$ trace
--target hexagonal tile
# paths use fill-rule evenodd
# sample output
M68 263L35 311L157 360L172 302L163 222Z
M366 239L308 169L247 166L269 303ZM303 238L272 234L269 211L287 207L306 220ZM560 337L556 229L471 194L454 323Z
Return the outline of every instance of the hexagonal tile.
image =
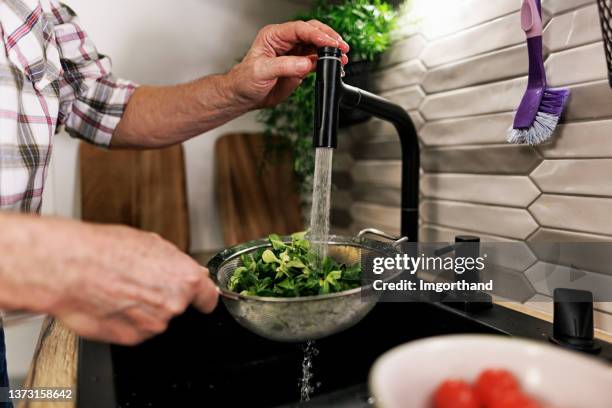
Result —
M430 146L443 146L477 144L501 144L506 142L506 132L513 122L514 118L514 114L510 112L506 113L468 117L427 122L419 131L419 135L425 145ZM478 127L477 133L473 130Z
M593 293L594 301L601 302L608 302L612 301L612 276L581 270L575 268L543 262L538 262L525 272L525 275L529 280L538 293L551 296L555 288L565 288L589 291Z
M428 39L433 39L473 27L501 17L519 10L520 4L512 0L497 0L494 2L484 2L480 0L446 1L448 0L415 0L413 7L416 18L420 17L423 19L420 30Z
M540 163L541 159L534 148L524 145L488 145L483 146L466 146L435 148L424 149L421 154L421 166L428 172L482 173L495 174L528 174Z
M422 219L426 222L445 226L473 231L480 231L487 234L516 239L525 239L539 227L527 210L521 209L446 201L432 200L425 200L420 207Z
M563 124L558 127L551 142L538 146L539 152L546 158L607 158L612 157L612 138L610 134L612 127L612 120L603 120L599 121L595 121Z
M425 124L425 120L424 119L418 110L413 110L408 112L413 122L413 124L418 131Z
M601 81L591 82L583 84L570 86L571 95L565 112L562 119L564 122L576 120L592 120L604 118L607 119L612 117L612 92L606 79Z
M488 235L475 231L468 231L429 224L423 224L420 229L420 241L425 242L454 242L455 236L460 235L476 235L480 237L481 241L481 254L487 254L487 265L496 265L508 269L516 271L524 271L534 264L538 260L534 255L525 242Z
M413 110L418 108L422 101L425 96L424 92L420 86L413 86L401 89L387 92L380 95L384 97L391 101L400 105L406 110Z
M425 65L430 68L505 47L518 44L524 42L524 33L520 28L520 20L519 13L514 13L456 33L428 43L419 57Z
M595 197L582 197L542 194L529 208L530 211L542 226L608 235L612 235L612 218L609 211L612 207L612 199Z
M425 40L421 35L417 34L396 42L391 46L389 50L382 55L381 60L381 67L387 67L391 66L417 58L425 45Z
M575 9L585 5L592 4L595 0L562 0L564 1L556 0L542 0L542 8L548 13L552 15L557 15L568 11L569 10Z
M545 46L552 52L570 48L594 42L601 39L601 28L597 22L599 17L597 4L593 4L553 18L545 29L543 34Z
M376 204L357 202L351 207L350 211L354 224L364 228L369 227L378 228L389 233L399 235L400 225L400 208L390 207Z
M373 118L366 122L358 125L356 125L351 127L351 137L355 144L374 143L390 142L398 140L397 132L394 126L389 122L377 118Z
M526 78L520 78L498 82L430 95L426 97L419 109L421 113L426 120L432 120L510 111L514 111L519 104L526 88Z
M361 161L356 161L351 170L353 180L357 183L366 183L372 185L383 186L397 188L401 185L401 161L371 160L365 160Z
M487 281L492 280L494 285L493 290L494 295L501 297L506 300L522 303L532 298L536 293L536 291L523 272L508 268L492 263L487 260L486 267L481 273L481 281Z
M580 269L603 273L611 273L610 266L612 263L612 237L545 228L541 228L528 239L530 247L539 260L546 262L569 266L573 266Z
M464 174L426 174L421 180L421 189L424 197L487 204L522 207L526 207L541 193L527 176L507 176Z
M549 57L545 64L546 68L548 82L551 87L558 87L578 83L599 80L607 78L607 68L604 51L603 42L599 42L570 49L565 51L554 53Z
M379 71L373 74L371 79L374 91L379 92L400 88L420 83L425 73L425 68L419 60L410 60L410 61L397 65L391 68Z
M545 160L534 170L530 176L543 192L551 193L606 196L612 197L612 184L609 177L603 176L612 174L612 159L583 159L581 160Z
M362 202L378 204L394 207L401 207L401 189L399 188L375 185L358 183L355 186L353 193L354 200Z
M352 153L356 159L367 160L401 160L402 154L400 140L395 141L379 143L364 143L354 146Z
M518 45L495 51L428 70L424 76L422 86L427 93L431 93L445 91L519 76L526 75L528 70L527 57L527 49L525 44Z

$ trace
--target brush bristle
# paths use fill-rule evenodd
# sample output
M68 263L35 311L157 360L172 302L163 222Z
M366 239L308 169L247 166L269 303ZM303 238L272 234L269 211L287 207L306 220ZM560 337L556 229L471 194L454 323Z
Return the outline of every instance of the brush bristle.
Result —
M523 128L519 129L511 128L508 131L507 142L515 144L519 144L538 145L550 139L557 125L566 103L569 96L569 89L563 88L552 89L546 88L537 114L533 123L529 128Z

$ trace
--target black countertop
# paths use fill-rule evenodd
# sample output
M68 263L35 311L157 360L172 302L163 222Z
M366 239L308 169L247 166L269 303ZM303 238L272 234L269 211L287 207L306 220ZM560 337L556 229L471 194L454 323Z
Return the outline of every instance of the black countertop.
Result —
M78 406L88 408L127 407L287 407L296 406L299 399L298 379L301 373L302 345L272 342L251 334L234 322L222 306L211 315L205 316L190 310L172 322L167 332L137 347L118 347L81 340L78 376ZM320 384L311 403L304 407L367 407L367 378L370 367L379 355L400 344L416 339L438 335L460 333L483 333L518 336L547 342L552 330L551 323L496 305L478 313L465 313L439 303L380 303L362 322L350 329L317 342L319 353L313 362L314 380ZM612 345L605 343L598 357L612 362Z

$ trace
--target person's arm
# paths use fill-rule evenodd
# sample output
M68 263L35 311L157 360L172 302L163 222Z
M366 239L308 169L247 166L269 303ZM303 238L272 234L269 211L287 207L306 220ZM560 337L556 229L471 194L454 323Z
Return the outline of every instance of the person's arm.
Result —
M123 116L113 135L112 146L131 147L158 147L177 143L210 130L250 110L277 104L290 95L305 76L316 68L316 47L327 46L340 47L344 52L348 52L348 45L330 28L317 21L298 21L268 26L260 31L246 57L227 74L209 76L184 85L161 87L139 87L131 98Z
M208 76L186 84L159 87L149 86L138 86L128 81L115 78L112 74L110 59L99 53L71 9L52 0L53 12L48 14L54 26L63 71L60 81L60 109L58 125L63 125L71 135L101 146L155 148L178 143L221 125L251 110L274 105L287 98L296 88L305 76L316 68L316 47L331 46L342 48L342 61L346 64L349 47L335 31L316 20L269 25L259 32L245 58L226 74Z
M154 234L122 226L88 224L64 219L0 212L0 310L11 311L17 310L52 314L81 336L122 344L134 344L164 330L172 317L183 312L190 303L203 312L213 311L217 301L217 291L206 270L171 244Z

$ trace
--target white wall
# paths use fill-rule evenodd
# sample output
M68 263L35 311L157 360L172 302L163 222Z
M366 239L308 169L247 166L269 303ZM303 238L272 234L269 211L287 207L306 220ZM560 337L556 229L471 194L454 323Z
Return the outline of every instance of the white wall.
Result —
M115 75L146 84L171 84L189 80L205 75L227 71L245 53L258 30L266 24L285 21L303 6L299 2L286 0L183 0L179 1L159 0L107 0L103 2L93 2L89 0L65 0L80 16L83 26L96 43L99 51L113 58ZM185 143L191 227L191 251L217 250L223 246L213 188L214 143L217 136L234 131L251 131L259 129L252 113ZM75 197L75 187L78 199L78 180L76 176L76 142L64 134L57 137L53 167L50 178L54 184L46 194L45 212L78 217L79 204Z

